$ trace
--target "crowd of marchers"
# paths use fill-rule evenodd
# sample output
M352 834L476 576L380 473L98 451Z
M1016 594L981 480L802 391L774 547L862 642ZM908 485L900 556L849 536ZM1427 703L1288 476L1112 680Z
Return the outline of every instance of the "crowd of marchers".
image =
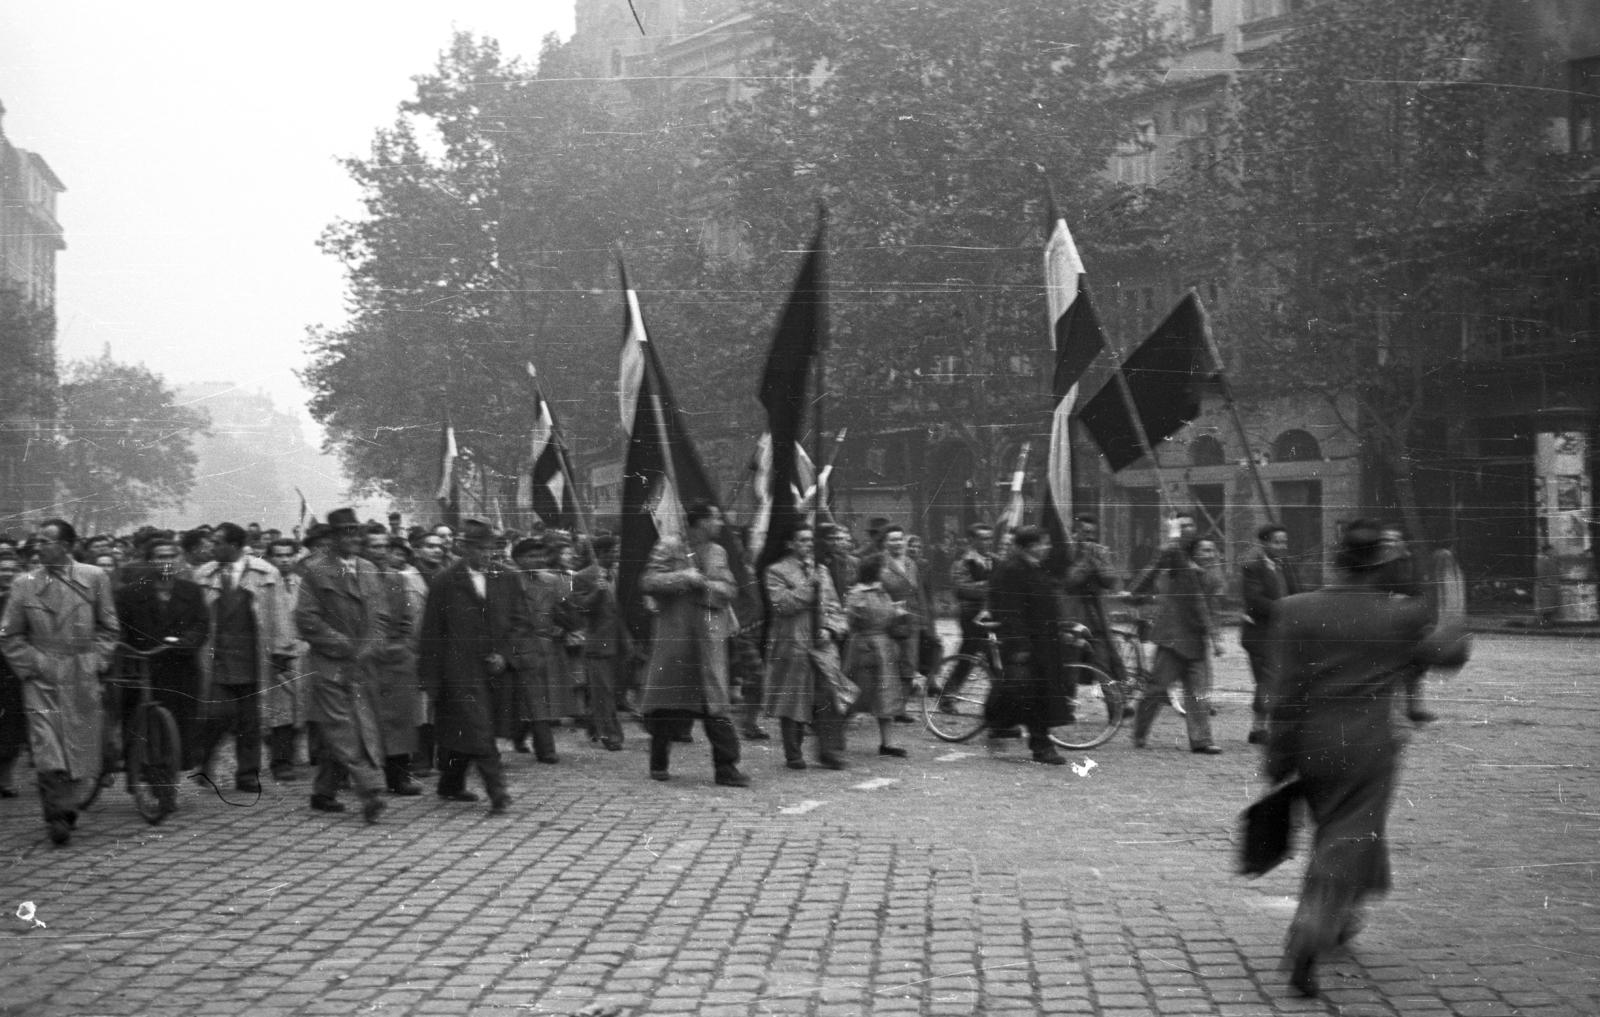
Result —
M259 793L264 765L274 781L295 782L311 766L310 808L342 812L341 791L353 790L367 821L376 821L390 795L417 796L431 777L436 795L459 803L479 800L465 779L476 768L494 813L511 806L500 755L502 742L544 764L559 764L557 732L568 725L607 750L621 750L629 717L649 733L649 777L670 780L670 751L700 719L718 784L748 785L739 765L741 741L770 739L762 723L775 719L787 767L846 768L845 731L857 713L876 720L878 756L904 758L894 726L909 722L908 699L946 655L935 629L933 578L915 537L887 518L874 519L861 539L839 522L797 529L756 579L762 617L742 625L733 605L740 595L715 505L689 506L682 535L659 540L638 585L650 618L648 639L635 641L618 594L618 537L545 530L523 537L469 519L459 529L362 522L343 508L298 539L251 524L80 538L66 520L48 520L20 544L0 537L0 796L17 794L13 771L24 750L31 754L47 827L58 844L69 840L86 782L110 781L123 756L118 747L138 692L117 664L132 652L148 654L150 692L176 719L188 778L226 792ZM1182 686L1190 748L1212 755L1209 657L1221 652L1219 547L1180 512L1174 538L1142 573L1124 584L1091 516L1078 516L1065 546L1053 547L1045 529L974 526L943 579L955 593L963 656L981 657L995 637L1004 667L986 709L992 738L1026 737L1036 762L1064 763L1047 732L1074 721L1076 688L1058 679L1063 627L1075 622L1104 633L1110 596L1154 599L1152 687L1133 723L1133 743L1144 745L1169 685ZM1262 690L1271 680L1265 637L1273 602L1300 591L1281 527L1267 526L1241 572L1245 609L1240 638ZM943 709L967 679L959 664L945 675ZM1258 693L1251 741L1264 740L1266 704ZM235 766L231 779L212 770L229 741Z

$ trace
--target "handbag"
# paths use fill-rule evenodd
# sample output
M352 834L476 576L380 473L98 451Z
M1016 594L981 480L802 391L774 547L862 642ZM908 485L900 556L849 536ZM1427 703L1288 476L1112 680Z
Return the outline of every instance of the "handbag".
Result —
M828 692L836 712L841 715L846 714L860 696L861 689L845 675L840 665L837 651L832 645L825 647L812 647L807 650L813 672Z
M1304 791L1300 780L1295 779L1277 787L1250 805L1242 812L1239 842L1238 870L1241 875L1256 877L1269 873L1292 854L1293 808L1295 800L1303 796Z

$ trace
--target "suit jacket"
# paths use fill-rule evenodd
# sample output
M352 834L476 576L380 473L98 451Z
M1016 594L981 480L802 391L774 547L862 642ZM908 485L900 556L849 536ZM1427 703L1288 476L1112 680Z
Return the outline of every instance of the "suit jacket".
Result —
M274 680L271 660L274 655L292 656L296 644L294 623L286 612L286 603L276 590L282 579L276 567L262 559L246 555L238 589L249 594L256 631L256 688L270 687ZM201 682L200 699L208 701L213 671L212 647L216 637L216 604L222 593L221 563L209 562L195 570L193 582L202 589L207 610L208 630L206 643L199 655Z
M1259 647L1265 644L1277 602L1288 596L1302 592L1297 579L1281 561L1274 561L1263 552L1241 565L1242 594L1246 617L1240 629L1240 643L1247 650Z

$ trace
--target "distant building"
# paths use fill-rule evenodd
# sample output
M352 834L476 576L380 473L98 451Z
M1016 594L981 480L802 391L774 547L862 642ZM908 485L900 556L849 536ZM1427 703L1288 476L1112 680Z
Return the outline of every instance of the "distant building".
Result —
M1543 289L1461 293L1459 314L1431 322L1449 350L1431 377L1416 428L1416 495L1430 536L1454 546L1479 595L1502 597L1506 607L1530 600L1537 559L1554 559L1563 577L1592 576L1593 494L1600 415L1600 266L1554 261L1539 266ZM1160 8L1185 40L1164 81L1107 170L1128 185L1155 187L1178 172L1214 164L1228 85L1235 75L1270 64L1274 42L1319 17L1315 0L1161 0ZM1280 401L1246 408L1245 425L1294 550L1314 564L1337 538L1338 523L1359 515L1397 516L1394 490L1366 456L1347 424L1360 420L1354 409ZM1503 0L1499 13L1532 44L1538 85L1547 96L1548 157L1569 171L1574 202L1593 201L1600 188L1600 8L1590 0ZM1240 551L1266 516L1243 463L1237 435L1219 400L1209 400L1201 416L1158 453L1172 499ZM1137 342L1190 287L1211 307L1227 307L1228 279L1205 269L1148 258L1126 265L1091 267L1106 320L1122 340ZM1144 462L1118 475L1082 478L1081 500L1101 506L1111 542L1141 556L1155 539L1154 472ZM1570 600L1586 600L1593 614L1593 588L1588 594L1566 590Z
M57 195L66 189L41 155L14 146L4 134L4 107L0 104L0 291L0 358L8 381L0 391L0 530L19 528L27 518L54 504L54 484L49 469L54 432L56 388L54 307L56 292L56 254L66 246L57 216Z

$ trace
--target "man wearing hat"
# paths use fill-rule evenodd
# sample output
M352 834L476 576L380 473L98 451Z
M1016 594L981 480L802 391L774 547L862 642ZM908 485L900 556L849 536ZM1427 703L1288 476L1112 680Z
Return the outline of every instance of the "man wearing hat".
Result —
M310 801L312 809L327 812L345 811L336 794L345 771L363 800L363 817L371 824L386 806L381 796L385 758L377 709L374 670L393 663L404 651L391 641L392 620L385 590L373 565L359 556L364 542L364 529L353 510L344 507L328 514L332 535L328 553L307 558L295 616L300 635L309 647L304 666L312 674L312 701L308 717L320 733L321 758Z
M459 547L462 555L432 581L423 615L418 674L422 686L434 703L435 731L441 773L437 787L437 796L452 801L475 802L479 796L464 787L469 767L476 764L495 814L504 814L511 802L503 775L496 738L500 708L509 698L506 686L511 674L532 667L536 651L532 628L515 574L491 560L495 537L489 525L477 520L464 521Z

